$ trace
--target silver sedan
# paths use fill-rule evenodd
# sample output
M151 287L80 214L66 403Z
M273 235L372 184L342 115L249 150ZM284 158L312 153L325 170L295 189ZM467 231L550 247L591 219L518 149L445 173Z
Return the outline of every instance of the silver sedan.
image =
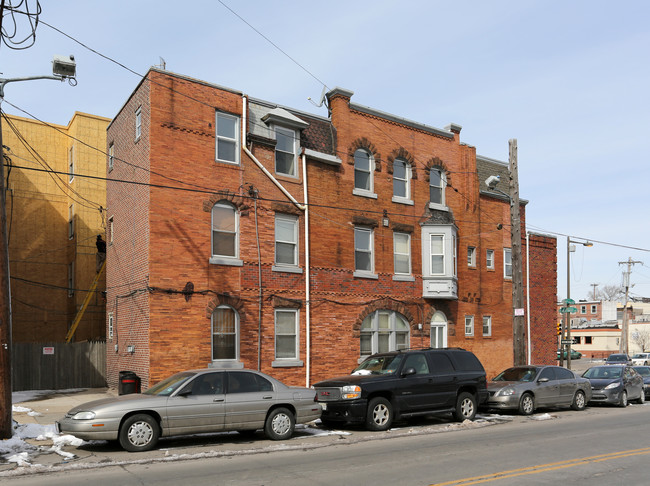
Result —
M149 450L154 447L160 437L188 434L227 431L233 430L248 434L262 428L269 439L278 440L291 438L296 423L305 423L318 419L321 415L320 405L315 401L316 393L313 389L286 386L278 380L259 372L248 370L219 371L215 370L193 370L175 374L150 388L142 394L132 394L90 402L73 408L56 425L59 432L72 435L85 440L117 440L125 450L133 452Z
M524 415L531 415L536 408L569 406L575 410L583 410L586 406L592 395L590 382L567 369L557 366L519 366L505 370L488 383L489 396L487 406L494 409L508 409L517 410Z

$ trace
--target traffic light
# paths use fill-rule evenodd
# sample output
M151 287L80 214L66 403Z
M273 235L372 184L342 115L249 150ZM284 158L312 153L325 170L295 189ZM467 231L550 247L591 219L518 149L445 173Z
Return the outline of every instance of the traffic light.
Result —
M562 333L562 327L561 322L558 322L557 325L557 335L561 335Z

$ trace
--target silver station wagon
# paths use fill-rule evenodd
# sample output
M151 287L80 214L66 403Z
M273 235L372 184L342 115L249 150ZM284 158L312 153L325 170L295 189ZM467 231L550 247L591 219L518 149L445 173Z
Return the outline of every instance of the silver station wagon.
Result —
M141 394L131 394L89 402L73 408L56 424L58 432L73 435L84 440L117 440L125 450L133 452L151 450L160 437L236 430L242 433L251 433L258 429L263 429L267 437L274 440L291 438L296 423L305 423L321 418L321 407L316 401L316 392L312 389L288 386L265 374L250 370L214 370L207 369L181 372L160 382Z

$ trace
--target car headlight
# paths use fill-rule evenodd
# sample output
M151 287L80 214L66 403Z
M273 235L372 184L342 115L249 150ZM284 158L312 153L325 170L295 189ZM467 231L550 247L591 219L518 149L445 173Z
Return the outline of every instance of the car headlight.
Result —
M361 397L361 387L357 386L350 385L342 387L341 392L341 399L356 399Z
M511 396L515 394L515 390L514 389L510 387L507 387L499 391L498 395L503 396Z
M74 420L89 420L94 419L96 415L94 412L88 411L82 411L84 412L79 412L75 414L72 418Z
M612 382L614 383L611 383L604 388L605 389L607 390L617 388L620 386L620 383L616 382Z

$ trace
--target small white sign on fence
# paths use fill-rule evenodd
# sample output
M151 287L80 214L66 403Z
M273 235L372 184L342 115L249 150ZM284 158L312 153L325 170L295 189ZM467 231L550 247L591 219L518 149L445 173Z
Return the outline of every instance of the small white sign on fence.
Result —
M55 348L53 347L43 347L43 355L54 355L54 352Z

